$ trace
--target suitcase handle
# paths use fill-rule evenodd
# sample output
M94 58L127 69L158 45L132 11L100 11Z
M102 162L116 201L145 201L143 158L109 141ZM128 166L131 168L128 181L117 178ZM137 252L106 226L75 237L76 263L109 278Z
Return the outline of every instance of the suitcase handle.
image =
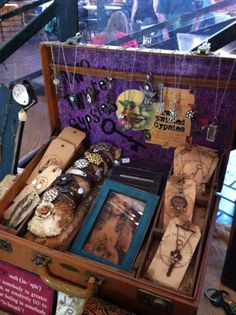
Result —
M35 266L38 273L38 274L44 283L50 287L58 291L62 292L71 296L74 296L79 298L86 299L93 297L97 291L97 287L96 280L94 277L90 276L88 280L87 287L88 288L83 288L78 286L78 285L60 278L52 274L49 269L46 263L45 265L37 265Z

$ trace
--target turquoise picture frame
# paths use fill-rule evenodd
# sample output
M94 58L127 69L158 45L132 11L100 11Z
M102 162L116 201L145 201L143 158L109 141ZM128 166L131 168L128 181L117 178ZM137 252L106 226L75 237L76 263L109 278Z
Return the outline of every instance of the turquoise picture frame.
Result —
M103 184L89 212L81 229L75 238L69 250L70 252L99 262L118 269L129 272L131 269L140 248L146 232L157 207L159 200L159 196L127 185L110 179L106 179Z

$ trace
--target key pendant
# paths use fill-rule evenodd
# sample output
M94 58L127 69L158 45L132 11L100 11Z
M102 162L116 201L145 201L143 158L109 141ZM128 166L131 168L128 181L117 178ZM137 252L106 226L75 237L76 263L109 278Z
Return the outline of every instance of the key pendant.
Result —
M179 249L175 249L175 250L170 252L170 258L171 262L166 275L167 277L171 276L171 274L177 262L179 262L182 258L182 257L181 253Z
M206 140L211 142L215 142L215 140L217 132L218 126L214 124L209 124L208 128L207 129L207 133Z

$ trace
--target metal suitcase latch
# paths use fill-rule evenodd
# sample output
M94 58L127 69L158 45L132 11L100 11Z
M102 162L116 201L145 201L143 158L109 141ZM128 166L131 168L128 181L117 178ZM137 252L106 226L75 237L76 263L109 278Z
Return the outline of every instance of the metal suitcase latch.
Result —
M50 258L42 254L38 253L34 253L33 256L32 260L35 264L37 266L43 266L48 264L51 260Z
M137 297L138 301L149 306L154 307L158 309L160 309L166 313L170 313L172 310L172 301L169 299L156 295L151 294L151 293L140 289L137 293Z
M10 242L5 240L0 239L0 249L1 249L7 252L12 252L12 247Z

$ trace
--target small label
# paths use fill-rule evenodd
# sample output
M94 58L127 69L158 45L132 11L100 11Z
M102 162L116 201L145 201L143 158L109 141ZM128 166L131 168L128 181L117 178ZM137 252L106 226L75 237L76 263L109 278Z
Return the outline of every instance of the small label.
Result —
M130 163L130 158L122 158L122 164L126 164Z

